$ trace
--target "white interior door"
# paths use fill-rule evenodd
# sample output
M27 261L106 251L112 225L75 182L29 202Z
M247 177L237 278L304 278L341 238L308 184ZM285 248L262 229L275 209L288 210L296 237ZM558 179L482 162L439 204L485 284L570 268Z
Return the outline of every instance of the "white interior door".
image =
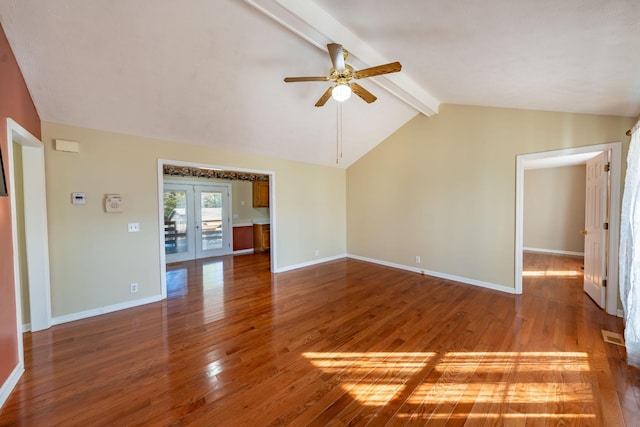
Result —
M166 262L170 263L223 255L231 253L231 229L230 186L226 184L214 185L198 185L182 183L165 183L164 188L164 238Z
M600 307L604 307L606 291L602 281L606 279L606 230L604 225L607 221L607 210L608 174L605 170L608 160L608 152L603 152L586 163L585 229L583 233L585 237L584 276L584 290Z

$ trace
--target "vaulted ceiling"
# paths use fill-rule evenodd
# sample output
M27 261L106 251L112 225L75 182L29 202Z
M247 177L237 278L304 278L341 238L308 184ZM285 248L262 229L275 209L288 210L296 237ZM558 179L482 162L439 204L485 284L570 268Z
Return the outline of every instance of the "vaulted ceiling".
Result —
M327 74L331 64L324 45L330 41L344 44L356 69L398 60L404 65L401 73L359 81L379 99L370 105L353 96L342 105L343 157L337 167L347 167L417 114L437 114L439 103L452 103L627 116L640 116L640 3L636 0L585 0L487 1L413 0L374 2L363 0L55 0L0 0L0 18L42 120L328 165L336 165L337 105L332 99L321 109L313 105L328 86L326 82L283 83L284 76L314 76Z

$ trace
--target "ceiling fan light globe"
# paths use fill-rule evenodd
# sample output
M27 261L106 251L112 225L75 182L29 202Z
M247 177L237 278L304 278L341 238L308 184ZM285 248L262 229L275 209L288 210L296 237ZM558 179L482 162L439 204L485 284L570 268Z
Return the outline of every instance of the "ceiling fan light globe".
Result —
M337 101L341 102L345 101L350 98L352 91L348 84L339 84L332 89L332 98Z

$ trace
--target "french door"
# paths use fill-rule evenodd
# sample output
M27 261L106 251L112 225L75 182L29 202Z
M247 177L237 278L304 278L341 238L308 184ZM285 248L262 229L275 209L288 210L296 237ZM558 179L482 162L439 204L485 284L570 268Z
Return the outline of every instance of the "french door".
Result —
M230 186L225 184L207 185L198 185L178 183L164 183L164 239L166 259L167 263L224 255L231 253L230 195Z

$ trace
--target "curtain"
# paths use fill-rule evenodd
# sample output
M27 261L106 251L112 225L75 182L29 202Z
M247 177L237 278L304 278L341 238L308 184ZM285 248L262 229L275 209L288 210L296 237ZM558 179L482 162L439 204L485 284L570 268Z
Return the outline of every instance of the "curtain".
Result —
M632 129L632 135L627 160L627 168L622 205L621 220L620 250L619 254L620 260L620 296L624 312L625 330L624 334L627 353L627 363L632 366L640 368L640 120Z

